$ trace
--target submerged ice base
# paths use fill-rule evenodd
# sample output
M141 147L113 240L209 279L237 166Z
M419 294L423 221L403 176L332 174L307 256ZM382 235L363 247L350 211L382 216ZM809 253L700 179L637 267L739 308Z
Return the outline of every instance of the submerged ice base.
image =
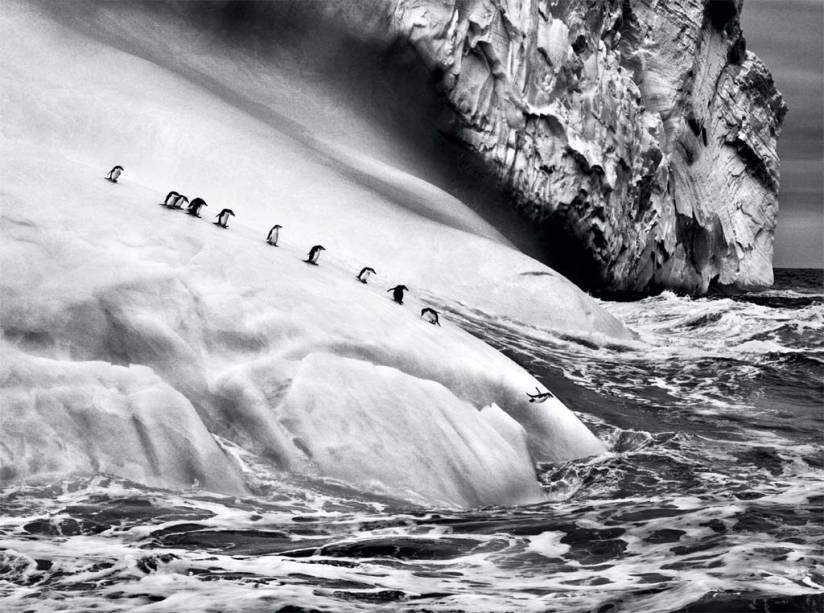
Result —
M425 299L551 325L572 334L629 337L626 329L556 272L514 250L467 208L442 194L443 221L407 201L421 181L376 160L356 160L362 173L379 173L384 189L351 178L352 159L336 164L178 75L73 32L41 15L35 7L10 3L0 13L0 30L7 53L2 65L4 130L0 143L2 170L0 266L6 273L0 281L3 368L0 372L0 480L52 478L61 474L107 472L154 485L173 487L199 486L234 494L246 489L239 465L216 445L213 435L235 443L277 469L342 480L360 489L422 503L464 506L529 502L541 499L533 463L601 454L604 446L558 399L531 405L525 393L540 384L518 365L445 319L436 328L417 317ZM172 187L238 213L228 231L158 205ZM321 242L328 247L317 269L301 263L308 246ZM384 289L400 281L412 289L403 306L391 302ZM102 174L114 158L128 169L117 185L103 180ZM263 240L273 220L284 224L278 250ZM366 287L353 277L363 265L374 265L379 275ZM397 187L397 202L386 185Z

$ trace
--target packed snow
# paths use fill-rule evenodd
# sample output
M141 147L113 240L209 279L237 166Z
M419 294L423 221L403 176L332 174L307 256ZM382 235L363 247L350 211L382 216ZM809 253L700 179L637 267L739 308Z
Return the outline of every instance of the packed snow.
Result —
M421 503L463 506L529 502L542 499L533 464L601 454L605 447L557 398L531 404L526 394L542 386L526 371L441 315L441 328L418 317L424 306L476 309L503 319L509 316L583 337L630 338L626 329L562 276L516 250L487 222L437 187L351 143L328 141L304 127L296 139L294 124L263 120L180 72L120 50L56 19L39 5L10 2L0 8L0 100L3 122L0 138L0 271L0 483L78 473L110 473L152 485L202 488L236 494L246 490L241 464L214 440L230 441L277 469L339 480L359 489ZM206 201L202 219L160 206L171 189ZM142 32L146 39L167 33L149 17L130 11L129 32ZM233 77L226 56L194 56L226 81ZM403 282L411 290L402 306L393 302L385 289ZM215 215L224 207L235 210L226 230L213 224ZM302 262L314 244L324 244L317 267ZM278 248L268 244L265 236L274 223L282 224ZM103 179L115 163L126 167L117 184ZM366 286L354 278L364 265L377 270ZM163 38L170 53L179 37Z

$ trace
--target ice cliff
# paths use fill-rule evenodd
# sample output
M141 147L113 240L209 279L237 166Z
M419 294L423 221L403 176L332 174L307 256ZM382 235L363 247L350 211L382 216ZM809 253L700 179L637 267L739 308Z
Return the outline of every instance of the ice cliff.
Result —
M456 4L399 0L394 9L394 26L412 41L430 67L440 73L439 83L456 115L458 136L481 155L515 197L515 205L566 248L573 249L582 262L568 271L587 285L611 292L646 292L662 286L703 293L711 283L744 287L772 284L771 263L779 181L776 141L786 108L764 64L747 50L739 22L741 0L526 1L484 0Z
M454 112L458 137L480 154L514 198L514 203L545 232L578 257L577 263L560 268L591 288L618 293L645 292L663 287L702 293L713 283L744 288L772 284L772 241L776 222L779 175L776 141L786 108L765 65L747 49L739 22L742 0L635 0L586 2L571 0L477 0L457 3L419 0L391 1L392 24L412 42L431 71Z

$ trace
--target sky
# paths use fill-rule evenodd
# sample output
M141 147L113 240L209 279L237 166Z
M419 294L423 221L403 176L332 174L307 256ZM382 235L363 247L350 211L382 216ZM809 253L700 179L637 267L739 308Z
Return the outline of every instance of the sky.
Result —
M775 241L774 267L824 267L824 0L744 0L742 25L748 49L760 57L770 69L777 85L789 107L779 142L781 165L780 212Z

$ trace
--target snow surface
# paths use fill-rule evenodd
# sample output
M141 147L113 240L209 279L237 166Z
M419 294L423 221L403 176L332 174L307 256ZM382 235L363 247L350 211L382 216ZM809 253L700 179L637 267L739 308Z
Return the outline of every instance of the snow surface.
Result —
M0 326L0 481L105 471L154 485L201 487L234 494L246 489L236 460L223 452L212 435L239 445L280 469L342 480L361 489L423 503L462 506L527 502L541 499L533 463L599 454L604 447L559 400L530 405L525 394L539 385L524 369L442 317L442 327L431 326L417 316L427 303L459 305L580 335L629 337L623 326L561 276L512 248L497 231L448 194L350 143L329 142L263 121L181 73L137 57L59 23L37 5L9 2L0 6L0 161ZM159 206L169 189L207 200L202 219ZM125 30L148 41L160 35L169 46L180 40L137 11ZM233 78L225 57L193 55L223 80ZM411 288L403 307L392 302L385 290L399 282ZM227 230L209 223L224 206L236 211ZM312 244L325 245L318 268L301 262ZM265 244L272 223L283 224L278 248ZM102 178L115 163L126 167L117 185ZM378 270L367 286L354 278L366 264Z

